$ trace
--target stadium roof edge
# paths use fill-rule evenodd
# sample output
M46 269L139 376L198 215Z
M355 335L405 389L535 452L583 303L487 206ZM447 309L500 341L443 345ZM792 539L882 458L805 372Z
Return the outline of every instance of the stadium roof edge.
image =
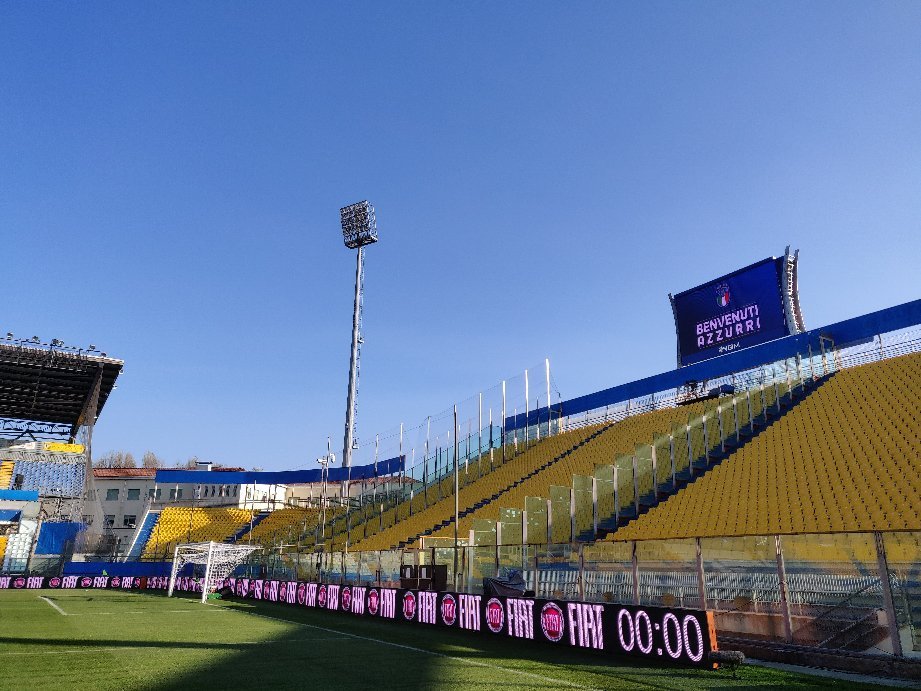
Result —
M99 381L99 395L96 404L96 417L98 417L124 366L124 361L99 354L24 343L0 343L0 382L4 391L0 398L0 418L41 423L67 424L73 430L83 423L83 418L89 409L88 404Z

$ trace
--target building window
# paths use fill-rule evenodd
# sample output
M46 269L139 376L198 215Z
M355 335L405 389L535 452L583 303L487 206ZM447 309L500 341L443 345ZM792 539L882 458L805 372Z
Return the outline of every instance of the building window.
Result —
M126 528L135 528L137 516L135 515L124 515L123 520L123 526Z
M115 521L115 515L105 515L105 527L110 528L114 527Z
M162 495L162 488L150 488L148 491L148 498L153 499L159 501Z
M140 499L140 489L130 489L130 487L127 491L127 501L136 501Z
M119 497L119 491L117 488L107 489L106 496L106 501L118 501Z
M170 489L170 500L178 500L182 499L183 491L180 487L178 490L175 488Z
M233 489L233 494L235 497L238 496L239 485L235 485Z

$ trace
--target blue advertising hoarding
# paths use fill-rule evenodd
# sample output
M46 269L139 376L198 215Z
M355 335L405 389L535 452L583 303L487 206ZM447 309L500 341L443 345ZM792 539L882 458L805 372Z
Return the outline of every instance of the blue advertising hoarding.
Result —
M672 303L676 324L679 352L679 366L689 365L789 335L781 286L784 259L769 258L673 296Z

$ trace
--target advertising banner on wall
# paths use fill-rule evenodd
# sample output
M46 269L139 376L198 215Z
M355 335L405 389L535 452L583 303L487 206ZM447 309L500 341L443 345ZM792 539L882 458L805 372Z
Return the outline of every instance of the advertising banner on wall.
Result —
M679 366L688 365L790 335L781 286L784 258L769 258L671 297L678 339Z
M232 578L225 583L237 598L267 601L343 613L348 615L380 618L411 625L460 629L478 635L499 636L614 655L624 655L694 666L713 667L708 655L717 648L712 613L687 609L500 596L490 597L474 594L426 591L292 581ZM133 589L166 590L168 577L0 576L0 589ZM176 591L200 592L200 578L177 578Z

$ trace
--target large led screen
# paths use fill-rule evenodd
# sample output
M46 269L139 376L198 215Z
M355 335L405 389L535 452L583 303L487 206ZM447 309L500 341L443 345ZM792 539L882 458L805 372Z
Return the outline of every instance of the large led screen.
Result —
M680 353L680 366L688 365L789 335L781 290L783 259L768 258L752 265L676 295L672 298Z

